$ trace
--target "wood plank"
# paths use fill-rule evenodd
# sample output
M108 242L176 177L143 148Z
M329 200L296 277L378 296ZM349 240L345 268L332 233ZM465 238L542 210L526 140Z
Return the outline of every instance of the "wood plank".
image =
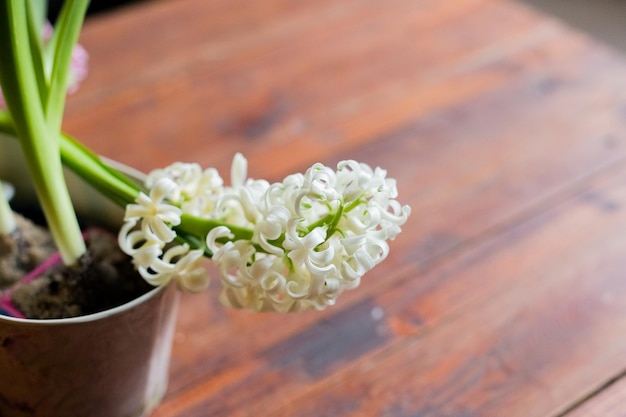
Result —
M621 342L604 345L610 339L608 323L623 326L622 290L614 272L623 266L619 257L622 191L615 181L582 194L597 178L622 165L626 155L624 62L604 49L510 2L482 0L451 2L397 0L390 2L265 2L241 9L218 2L165 2L88 24L83 40L92 53L92 77L71 101L66 127L100 152L145 169L188 158L224 169L234 151L246 149L253 175L275 179L318 160L330 163L348 156L386 167L399 182L403 202L413 205L414 216L392 248L392 257L367 277L360 289L345 295L336 309L296 316L258 315L222 310L213 296L184 297L174 352L169 396L156 415L306 415L319 410L324 415L503 415L503 406L512 406L512 416L554 414L607 379L619 362ZM165 25L172 13L185 19L184 32ZM559 351L561 339L577 347L569 351ZM601 295L608 289L617 302L605 303ZM164 61L160 48L173 51L172 60ZM145 27L162 28L161 36L153 36ZM578 193L581 197L565 205L558 204ZM105 64L116 53L118 65ZM134 148L120 148L126 137ZM214 15L196 13L200 7Z
M560 415L557 417L622 417L626 416L626 411L624 407L626 396L626 382L622 373L617 381L611 381L609 385L601 388L598 392L594 392L589 398L585 399L580 405L575 405L573 410Z
M215 315L220 314L210 309L206 314L207 322L200 325L196 328L187 330L187 328L183 326L180 332L180 338L186 340L187 343L195 348L189 356L187 363L187 367L181 370L175 366L174 375L188 375L185 383L193 382L195 378L202 378L204 374L201 372L208 372L216 366L220 369L229 365L230 361L224 361L224 356L217 354L214 359L208 359L202 355L209 356L203 353L206 347L203 342L206 332L216 330L215 327L219 327L220 323L211 320L215 319ZM412 129L421 129L429 133L434 132L439 134L434 137L444 138L450 133L445 129L449 129L452 121L458 117L458 113L466 112L465 121L474 122L472 126L474 130L482 125L486 121L480 118L480 115L484 114L485 107L492 106L502 108L502 104L506 104L507 97L511 90L498 91L501 96L497 95L490 97L482 103L470 103L469 110L466 110L467 107L459 106L448 113L449 120L445 120L445 112L443 116L443 124L441 118L428 120L424 128L418 124L408 127L404 136L401 132L393 135L398 142L397 137L401 136L401 141L411 147L410 142L415 140L410 135ZM417 250L428 252L420 258L424 262L433 256L440 254L459 244L460 239L449 239L448 236L454 236L452 232L437 230L437 227L440 227L450 220L450 212L441 212L441 207L433 203L432 207L428 209L419 208L419 212L429 216L439 216L438 221L433 222L431 218L426 217L424 223L428 225L433 225L433 235L427 235L422 243L413 247L422 248ZM481 158L476 161L467 160L468 165L461 164L460 168L450 176L454 179L464 179L468 173L475 172L476 166L483 166L492 156L491 151L495 149L506 149L501 142L496 142L498 146L494 146L494 136L500 132L495 131L486 139L481 151L474 151ZM437 152L442 152L441 148L433 147L430 154L425 152L423 146L416 151L408 152L400 152L403 155L407 155L407 160L395 165L406 166L410 163L409 157L417 154L421 154L425 155L424 159L433 161L433 165L427 166L423 169L426 174L434 171L435 167L434 162L441 163L441 158L450 158L446 163L453 167L455 166L452 162L455 155L462 154L469 149L461 145L457 152L451 152L449 157L439 153L439 158L431 158L433 155L438 156ZM449 201L454 195L454 184L450 183L446 193L439 199L424 198L430 194L416 196L410 202L419 206L423 200L438 201L444 201L440 205L444 206L455 207L455 211L460 207L467 207L468 202L465 198L460 202ZM545 98L538 94L532 103L539 105L536 112L531 115L534 119L520 120L517 124L522 127L528 125L535 126L545 122L548 118L542 115L543 109L553 107L554 103L546 104L546 107L541 107L540 103ZM223 336L217 339L223 343L223 339L228 339L233 328L244 330L252 329L260 320L252 320L252 324L248 326L230 321L225 321L222 328L218 328L216 333ZM578 166L571 165L571 154L564 154L562 162L571 170L563 171L559 177L557 174L556 188L563 187L563 180L571 178L572 172L580 171L580 166L588 166L583 163ZM519 85L513 84L513 88L517 87L519 91L533 97L533 93L537 94L535 82L540 82L535 77L539 78L539 76L531 72L529 78L523 78ZM593 152L589 152L590 148L588 147L590 142L586 141L585 131L583 130L578 142L582 147L578 149L574 146L567 147L566 151L573 150L581 157L586 158L590 156L597 157L598 154L594 145ZM475 184L467 185L467 195L472 196L471 189L485 189L485 181L492 181L494 171L484 173L478 177L474 177ZM537 155L530 151L530 162L521 162L519 163L523 170L522 174L514 173L509 174L511 177L528 179L527 175L532 169L533 158ZM608 92L609 83L607 82L606 90L599 89L597 84L589 86L589 91L584 98L587 102L594 101L602 91ZM483 213L482 216L492 219L496 211L492 204L490 203L474 209L472 211L476 213ZM389 141L383 141L380 146L375 148L375 154L390 161L397 152L378 153L378 151L385 148L389 148ZM502 152L514 155L519 154L519 141L513 137L509 137L510 142L508 142L511 149L507 152ZM433 189L432 183L438 183L441 187L442 183L441 181L434 182L432 176L419 174L419 178L423 177L422 182L423 187ZM485 224L475 220L473 221L464 221L452 222L452 224L460 223L467 226L476 225L478 230L480 231L485 229ZM537 188L523 183L516 186L520 188L527 189L527 194L520 195L520 200L526 201L529 195ZM606 152L602 151L596 167L600 167L612 159L606 159L606 157L614 157L613 153ZM317 318L308 318L299 323L295 323L301 320L292 320L291 326L284 326L292 331L304 323L317 321ZM605 57L601 57L597 63L591 61L592 67L588 69L584 68L588 71L595 71L597 67L606 65L606 63L611 61ZM457 148L463 139L463 132L457 130L452 136ZM516 185L505 182L500 185L500 191L515 189ZM542 172L537 172L537 183L543 180L543 178L554 174ZM513 61L512 66L525 59L537 59L535 55L543 52L538 52L532 51L529 58L523 58L518 61ZM573 50L579 53L581 57L587 57L589 53L583 48L578 49L574 46ZM282 320L282 318L269 321L263 328L271 328L276 326L276 323ZM588 73L584 73L571 75L573 80L569 82L576 82L577 78L584 79ZM573 99L568 95L567 90L558 98L557 102ZM205 311L197 306L202 303L196 303L188 310L196 313ZM415 229L417 233L413 233L411 239L419 238L424 236L423 232ZM520 109L510 104L509 114L516 114ZM483 199L484 195L474 195L475 201L481 201L488 203L488 201ZM565 139L561 142L555 143L555 150L559 147L564 148ZM617 100L621 98L615 98L611 96L613 92L606 98L603 97L604 100ZM519 207L519 200L510 202L511 206L515 207ZM285 334L279 332L276 338L284 337L288 337L290 333ZM610 127L613 120L601 121ZM474 218L471 211L470 214L464 214L469 219ZM402 256L412 257L415 253L407 253ZM497 66L503 63L496 60L493 65ZM467 239L475 235L475 230L474 233L468 233ZM249 317L239 319L239 321L248 321ZM540 68L542 61L537 62L537 68ZM193 332L198 334L190 337L188 334ZM564 112L560 117L564 118L568 115ZM497 169L499 165L493 165L492 170ZM556 55L555 60L562 58L560 55ZM271 343L275 339L271 338L266 343ZM202 365L197 365L201 360L205 360ZM192 371L198 368L200 368L197 374ZM383 274L381 271L381 276L389 272L385 269ZM562 41L557 37L554 43ZM543 53L550 55L552 50ZM589 129L594 129L595 125L592 124ZM557 123L565 123L558 119L557 119ZM227 320L228 318L223 316L221 320ZM412 240L406 244L414 244ZM488 213L485 208L491 208ZM556 171L560 169L550 167ZM479 154L484 151L484 156ZM407 177L412 181L413 177ZM510 212L504 212L510 216ZM196 343L188 343L193 340ZM220 342L217 346L223 346ZM576 47L579 44L574 43ZM511 161L513 165L516 163ZM592 169L595 165L591 165Z
M255 415L430 416L552 416L600 386L625 366L626 340L621 336L626 328L626 287L621 272L624 268L623 248L626 243L622 228L626 226L626 169L616 175L598 180L596 185L551 210L533 217L476 245L421 274L409 274L402 285L364 301L347 312L329 317L318 327L304 327L300 333L252 357L236 355L241 362L167 401L157 415L181 415L244 416L254 409ZM235 328L230 337L242 345L251 341ZM355 355L347 359L344 348Z
M110 140L111 131L100 128L115 120L115 135L130 138L144 144L122 155L124 162L131 161L141 169L153 168L156 162L187 158L191 146L201 163L224 167L235 150L245 149L255 161L264 161L269 146L290 164L280 171L265 173L276 178L326 156L357 142L377 137L386 128L385 123L401 123L420 115L418 104L440 96L438 107L476 93L490 79L465 82L466 88L456 79L441 80L436 91L423 91L440 70L454 62L473 62L485 52L496 57L529 36L528 28L537 22L528 14L508 13L495 1L464 0L453 6L445 2L425 2L431 11L426 18L414 1L404 0L390 4L378 2L375 8L356 1L344 12L319 5L314 13L306 13L308 24L294 25L289 14L270 21L265 28L270 36L242 31L243 41L205 38L193 31L179 42L194 44L203 39L202 48L233 48L226 57L213 60L203 60L200 46L190 49L182 48L186 57L172 57L172 62L184 62L170 74L159 70L145 82L134 66L118 81L107 84L98 74L98 62L110 59L110 50L147 49L145 36L125 37L125 30L108 42L114 32L106 25L96 26L91 36L87 26L85 44L92 53L93 82L110 93L105 97L92 90L89 79L69 104L67 128L106 155L115 155L116 142ZM502 18L502 24L471 40L455 37L455 25L462 25L462 18L470 10L474 11L476 23ZM340 130L337 122L366 120L360 112L373 115L372 126L360 132ZM284 148L296 136L300 142L301 155L313 154L308 157L284 158L294 154ZM147 68L158 67L163 60L158 54L143 64ZM508 79L506 74L492 74L496 86ZM502 40L498 48L487 48L493 38ZM434 49L431 39L438 39L443 46ZM211 28L210 18L196 24ZM145 23L151 27L159 27L160 20ZM398 85L397 78L408 80L406 86ZM451 90L446 82L457 82L457 88ZM112 71L102 62L103 73ZM178 44L167 45L173 52ZM121 82L123 90L114 87ZM128 60L120 59L120 67ZM167 146L176 141L176 148Z
M433 142L447 147L422 148L418 151L397 151L411 148L415 141L411 134L399 135L370 148L368 152L395 167L409 166L416 155L424 154L422 166L400 171L399 184L414 184L416 191L404 201L412 205L419 217L412 220L420 232L401 236L392 246L392 257L368 276L356 294L345 294L338 308L350 308L375 292L391 287L412 274L429 267L431 260L453 249L472 243L481 236L540 211L553 199L558 200L578 190L583 173L602 169L623 157L620 152L622 137L616 136L617 148L607 148L603 137L590 137L590 132L618 130L615 118L608 112L599 120L581 121L576 131L568 131L567 114L548 111L570 100L578 100L581 104L606 100L614 94L594 83L584 92L574 95L565 87L550 100L525 92L530 88L526 79L495 95L443 114L437 119L415 129L428 130ZM291 318L242 315L222 311L210 294L210 302L204 298L188 300L189 309L183 308L179 331L181 339L173 365L173 390L182 389L177 380L189 384L215 370L231 366L238 356L233 353L246 357L267 346L289 337L303 328L339 312L335 309L324 314L307 315ZM498 126L488 125L485 108L498 107L505 114L515 115L524 107L535 107L534 111L506 119L508 124L514 123L519 135L499 137ZM548 130L560 125L566 131L547 143L542 136L523 142L520 137L530 137L540 124ZM521 104L508 104L508 94L520 96L524 92L534 100ZM502 161L490 164L495 152L513 156L502 173ZM248 343L239 344L231 340L232 331L252 334ZM448 120L456 118L459 112L465 113L464 123L454 130ZM447 177L432 177L443 166L448 166ZM212 334L213 347L207 344L204 334ZM477 134L471 137L463 134L467 126ZM473 155L454 163L454 155ZM453 192L462 186L463 193ZM366 150L358 153L367 156Z

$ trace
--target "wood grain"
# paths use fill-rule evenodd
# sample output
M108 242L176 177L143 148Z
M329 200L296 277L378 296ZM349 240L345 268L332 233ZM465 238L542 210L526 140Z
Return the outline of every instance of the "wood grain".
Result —
M89 21L80 40L91 53L91 75L69 102L65 128L102 154L147 171L178 160L193 161L227 172L232 155L239 150L248 156L251 176L276 180L318 161L331 165L346 157L385 167L398 182L401 202L412 205L414 214L392 246L390 257L328 311L283 316L224 310L212 294L183 297L172 361L169 392L154 416L533 416L588 415L582 410L609 407L622 384L600 390L626 368L624 263L626 178L626 62L611 51L536 12L503 0L470 0L248 1L150 1Z
M622 417L626 415L624 408L624 399L626 395L626 380L623 379L623 375L619 375L618 381L610 381L608 385L599 388L599 392L594 392L589 398L585 398L581 404L576 404L574 408L562 416L573 417Z

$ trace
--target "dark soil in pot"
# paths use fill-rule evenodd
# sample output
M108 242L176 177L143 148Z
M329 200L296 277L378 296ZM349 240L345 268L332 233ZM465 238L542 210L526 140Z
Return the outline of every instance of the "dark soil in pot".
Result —
M55 253L56 250L51 237L47 230L34 224L29 220L19 215L16 218L18 227L14 233L10 235L0 235L0 290L9 287L22 278L22 277Z
M135 299L153 288L142 279L135 270L129 258L119 249L116 236L107 231L96 228L88 228L85 237L87 252L75 266L65 266L60 262L45 270L43 274L25 285L19 282L9 290L15 307L28 318L39 319L66 318L94 313L115 307ZM0 290L6 290L8 286L20 279L27 273L56 253L47 230L20 217L19 224L20 231L10 236L5 236L0 243Z

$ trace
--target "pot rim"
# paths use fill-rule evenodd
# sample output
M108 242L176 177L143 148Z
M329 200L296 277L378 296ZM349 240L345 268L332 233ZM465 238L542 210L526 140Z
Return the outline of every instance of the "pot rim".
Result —
M27 319L8 316L0 315L0 323L6 322L18 324L38 326L39 325L46 326L65 325L70 324L89 323L120 314L151 299L166 289L169 285L161 285L128 302L112 308L98 312L80 316L56 319Z
M99 157L105 164L122 172L129 176L132 179L140 183L144 183L147 177L147 174L134 168L112 159L99 155Z

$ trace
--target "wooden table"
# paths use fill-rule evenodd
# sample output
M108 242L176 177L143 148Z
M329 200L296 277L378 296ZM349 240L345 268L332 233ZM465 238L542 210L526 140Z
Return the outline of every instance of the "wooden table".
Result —
M154 417L237 416L550 417L624 416L626 350L626 60L609 49L520 4L502 0L265 0L164 0L146 2L89 20L81 40L91 54L91 73L79 92L70 98L65 128L101 153L146 171L181 160L217 167L226 177L233 153L241 151L248 157L251 177L276 180L320 161L330 165L348 157L386 168L398 182L401 202L412 205L413 213L399 238L392 242L390 257L365 278L358 289L345 293L333 309L296 315L258 314L224 309L217 300L217 287L207 294L183 297L174 346L169 391Z

